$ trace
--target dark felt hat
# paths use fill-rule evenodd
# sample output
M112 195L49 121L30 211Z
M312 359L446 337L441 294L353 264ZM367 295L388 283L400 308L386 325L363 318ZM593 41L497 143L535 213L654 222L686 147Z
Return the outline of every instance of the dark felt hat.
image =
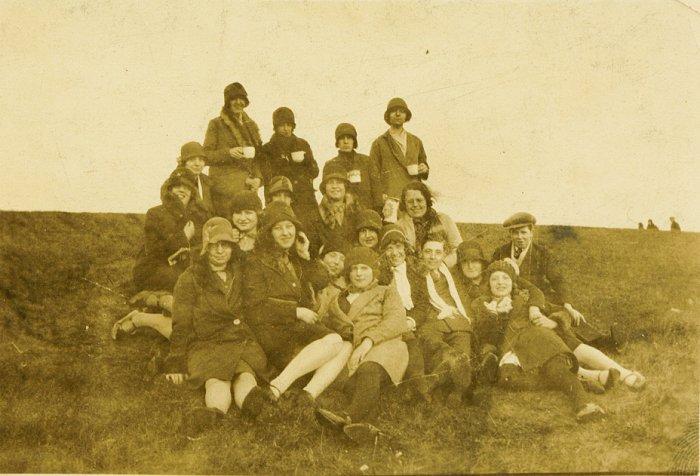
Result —
M504 260L499 260L490 264L487 269L485 273L486 277L490 277L494 272L500 271L504 272L509 275L514 284L517 277L516 271L513 267L508 261Z
M410 121L412 114L405 101L401 98L392 98L388 104L384 115L384 119L386 123L390 124L389 118L389 114L393 111L398 108L404 109L406 113L406 122Z
M189 160L193 158L199 157L205 160L206 155L202 146L200 143L193 141L185 144L181 147L180 157L178 159L178 165L184 165Z
M488 261L485 258L480 244L475 240L463 241L465 242L460 243L456 250L458 262L461 263L464 261L481 261L485 267L488 265Z
M272 197L275 194L282 191L287 192L293 197L293 187L292 183L290 179L284 176L276 176L271 179L266 191L268 197Z
M273 123L273 127L276 128L280 125L287 123L291 124L296 127L294 112L290 108L286 107L280 107L273 112L272 119Z
M338 148L338 142L341 137L345 136L349 136L353 138L354 144L354 148L358 148L357 132L355 128L352 124L346 123L342 123L337 126L335 133L335 144Z
M379 234L381 230L382 226L382 219L379 213L374 210L370 209L363 209L359 214L357 222L356 221L355 231L358 232L362 229L367 228L374 230Z
M344 181L346 185L346 192L349 185L349 183L345 169L338 165L331 164L326 167L324 167L322 180L320 184L319 189L323 195L325 192L325 188L328 180L333 179L338 179Z
M249 101L247 92L243 86L239 82L235 82L230 84L224 89L225 107L228 107L230 101L234 99L239 97L244 99L246 103L246 106L249 105Z
M230 213L238 213L244 210L250 210L258 212L262 210L262 204L256 192L250 190L246 190L237 193L232 197L229 203L229 209Z
M173 187L179 185L183 185L189 188L193 193L196 193L197 187L196 182L196 178L192 172L185 168L177 167L171 174L168 178L163 185L163 189L169 191Z
M374 278L377 279L380 273L380 258L378 254L369 248L363 247L353 247L345 256L345 271L348 278L353 265L363 264L373 268Z
M410 245L404 231L399 225L393 224L388 224L383 227L380 233L380 247L383 251L390 243L395 241L402 242L408 248L410 248Z

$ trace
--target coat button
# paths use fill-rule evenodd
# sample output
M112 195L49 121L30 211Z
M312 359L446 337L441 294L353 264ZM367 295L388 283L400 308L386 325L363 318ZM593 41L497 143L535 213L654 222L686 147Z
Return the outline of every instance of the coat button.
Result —
M238 325L242 322L238 319L235 319L233 322L234 325Z

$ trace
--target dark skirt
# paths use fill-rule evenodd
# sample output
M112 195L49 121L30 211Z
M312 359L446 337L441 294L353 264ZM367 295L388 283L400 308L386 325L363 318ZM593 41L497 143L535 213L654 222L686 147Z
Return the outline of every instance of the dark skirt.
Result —
M252 328L258 341L264 350L270 362L280 371L285 368L294 357L305 347L309 344L335 332L320 324L309 324L300 320L296 320L291 324L277 326L275 325L263 325Z
M569 348L559 336L552 330L532 325L527 326L514 332L508 331L504 340L503 354L509 351L513 351L517 356L522 368L526 371L539 368L555 356L562 354L569 356L575 363L576 360Z
M188 354L187 366L189 377L188 383L198 388L209 379L213 378L225 381L232 381L237 374L248 372L260 375L265 371L267 364L266 354L258 343L251 339L241 342L198 342Z

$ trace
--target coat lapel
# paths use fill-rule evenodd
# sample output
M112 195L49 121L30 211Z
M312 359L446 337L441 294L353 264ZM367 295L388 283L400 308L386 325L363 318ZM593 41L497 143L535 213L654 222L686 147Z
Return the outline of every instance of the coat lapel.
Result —
M406 168L408 164L406 157L402 152L399 147L391 136L388 130L384 135L384 140L386 141L387 145L396 161L403 167ZM407 146L407 153L408 151L408 145ZM406 143L408 144L408 138Z
M377 285L376 284L373 288L360 294L351 305L347 317L353 323L355 319L369 302L371 302L378 295L382 292L382 288Z

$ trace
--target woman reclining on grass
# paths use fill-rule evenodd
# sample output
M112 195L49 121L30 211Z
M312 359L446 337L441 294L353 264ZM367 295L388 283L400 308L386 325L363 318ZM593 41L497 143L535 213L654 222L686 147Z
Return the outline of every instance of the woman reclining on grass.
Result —
M505 259L491 264L484 274L489 283L489 292L474 300L472 305L476 318L476 332L484 344L494 346L502 357L499 364L499 384L506 388L515 390L522 389L533 390L547 385L563 392L570 398L575 410L577 420L583 422L602 417L605 413L601 407L589 400L576 374L578 362L574 355L558 335L552 330L536 324L529 319L525 300L514 284L516 277L514 268Z
M317 409L317 418L321 424L343 432L351 439L359 443L370 443L384 434L371 423L376 419L382 384L390 382L398 386L408 365L408 351L402 336L408 329L405 309L397 291L393 286L378 285L379 267L379 256L368 247L356 247L346 255L345 268L350 285L336 297L329 309L328 324L353 345L353 350L348 362L348 369L355 381L351 405L344 411L335 413L327 409Z
M235 245L233 228L225 218L216 217L207 221L203 228L203 245L201 257L179 277L174 292L173 323L170 354L166 362L166 379L178 385L186 382L194 387L205 386L205 407L194 411L186 417L182 428L188 437L195 437L228 412L232 401L231 391L233 386L233 399L244 415L255 418L261 410L264 399L262 390L257 385L256 375L264 371L267 363L265 354L248 326L242 319L243 304L242 300L243 276L240 262L231 258Z

